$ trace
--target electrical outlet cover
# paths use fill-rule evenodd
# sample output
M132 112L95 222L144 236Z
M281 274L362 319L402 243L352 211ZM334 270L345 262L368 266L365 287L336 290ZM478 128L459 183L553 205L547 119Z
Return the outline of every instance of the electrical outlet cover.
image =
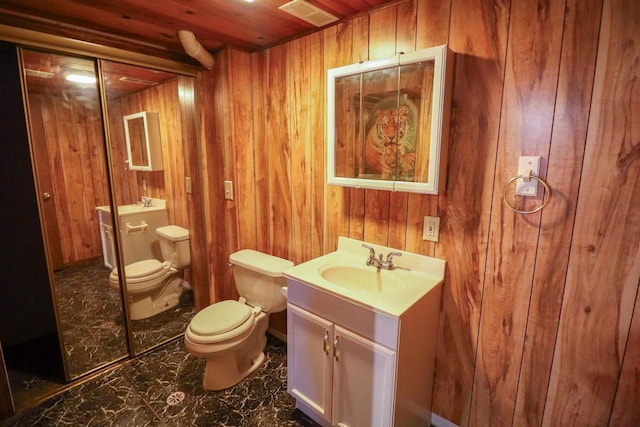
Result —
M429 241L438 242L439 238L439 228L440 218L438 217L426 216L424 217L423 236L423 240Z

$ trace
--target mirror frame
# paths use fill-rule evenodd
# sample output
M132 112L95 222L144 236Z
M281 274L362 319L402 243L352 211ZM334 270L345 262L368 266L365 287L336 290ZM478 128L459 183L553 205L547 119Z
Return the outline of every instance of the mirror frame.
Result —
M446 45L442 45L408 53L403 53L387 59L370 61L329 69L327 73L327 121L326 132L327 150L326 167L328 184L349 187L433 194L444 188L446 175L446 159L449 125L451 90L451 83L453 55ZM430 132L428 175L426 182L419 182L361 178L352 178L336 176L336 163L335 159L336 151L336 124L335 120L336 108L336 78L356 75L378 70L397 68L403 65L434 60L434 75L432 91L432 114L430 123L416 123L417 128Z
M163 170L162 150L158 114L154 112L148 112L145 111L128 115L123 117L126 143L127 154L126 165L129 170L152 171ZM144 143L146 144L147 164L143 165L134 164L131 145L131 137L129 129L129 121L142 118L144 126Z

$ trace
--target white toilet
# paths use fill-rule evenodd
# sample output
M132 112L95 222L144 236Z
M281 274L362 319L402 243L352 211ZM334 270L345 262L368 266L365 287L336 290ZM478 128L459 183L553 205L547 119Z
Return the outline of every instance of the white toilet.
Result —
M235 385L261 365L264 359L264 350L266 343L266 332L269 321L269 314L282 311L286 308L286 299L280 289L287 284L282 272L294 265L291 261L248 249L232 253L229 259L232 266L235 283L240 297L238 301L228 300L212 304L195 315L185 332L185 347L194 356L206 358L206 365L203 382L204 388L208 390L221 390Z
M125 266L126 290L129 307L129 313L132 320L146 319L176 306L182 293L183 269L190 264L189 239L189 230L173 225L168 225L156 229L164 262L154 259L141 260ZM116 267L109 276L110 286L115 289L119 290L118 271Z

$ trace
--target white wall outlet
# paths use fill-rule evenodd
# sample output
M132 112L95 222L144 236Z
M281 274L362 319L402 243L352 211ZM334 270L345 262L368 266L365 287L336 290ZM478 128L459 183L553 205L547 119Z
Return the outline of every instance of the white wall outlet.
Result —
M224 181L224 185L225 199L229 200L233 200L234 197L233 192L233 188L232 181Z
M191 194L192 192L192 185L191 178L189 177L185 177L185 190L187 194Z
M423 240L438 242L439 238L439 230L440 218L438 217L426 216L424 217L423 236Z

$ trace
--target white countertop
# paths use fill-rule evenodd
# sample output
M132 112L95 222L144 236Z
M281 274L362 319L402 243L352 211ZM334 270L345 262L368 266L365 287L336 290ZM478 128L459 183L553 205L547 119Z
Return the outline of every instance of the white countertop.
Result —
M385 257L390 252L399 252L403 254L394 258L394 263L397 268L392 271L382 271L386 274L390 274L407 284L403 289L383 293L369 292L339 286L323 278L320 272L327 266L354 266L375 271L376 267L366 267L366 261L369 256L369 249L362 247L362 241L340 237L337 250L293 267L283 272L286 277L351 300L387 314L398 317L412 305L432 289L444 281L445 261L435 258L412 253L378 245L371 244L377 254L382 253Z

